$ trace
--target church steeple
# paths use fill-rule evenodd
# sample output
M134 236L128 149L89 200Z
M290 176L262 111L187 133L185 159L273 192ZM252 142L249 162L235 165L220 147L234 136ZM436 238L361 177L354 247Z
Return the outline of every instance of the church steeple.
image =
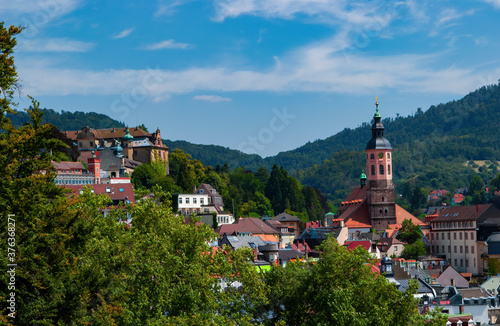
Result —
M372 137L368 143L365 150L366 154L367 190L367 198L372 226L376 229L380 231L384 230L389 224L394 224L396 220L395 215L395 201L394 186L392 182L392 148L389 142L384 136L384 127L381 121L381 116L379 110L378 98L376 98L376 111L373 117L374 121L371 129L372 133Z
M372 139L368 143L365 150L372 149L392 149L389 141L384 138L384 127L381 121L381 116L379 112L379 107L378 99L376 96L376 111L373 118L374 122L371 129L372 131Z

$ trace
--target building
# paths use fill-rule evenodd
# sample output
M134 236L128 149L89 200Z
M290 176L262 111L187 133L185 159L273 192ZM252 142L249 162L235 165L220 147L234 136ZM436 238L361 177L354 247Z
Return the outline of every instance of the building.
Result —
M149 133L138 127L129 129L128 127L124 128L94 129L85 126L81 130L73 131L65 131L64 135L75 143L80 153L79 160L83 161L92 156L92 151L99 151L108 147L120 147L124 158L144 163L149 163L160 160L166 162L167 173L168 175L168 148L163 144L159 128L153 134Z
M58 173L54 181L57 185L89 185L99 183L100 179L99 175L94 172L96 168L99 172L99 166L94 162L90 167L90 171L84 166L82 162L59 162L51 161L57 172Z
M229 235L242 236L260 236L262 240L266 242L279 243L280 239L280 233L275 229L267 224L263 221L257 218L242 218L240 217L235 223L226 225L221 225L216 231L219 235L223 236L225 234Z
M482 275L487 265L487 248L485 242L492 233L497 230L500 223L500 210L490 203L485 205L449 207L440 211L437 216L431 223L431 231L430 238L432 254L445 259L458 271L462 273L467 272L472 273L472 275Z
M300 225L301 219L295 216L293 216L287 213L282 213L278 215L272 218L272 219L288 226L289 232L294 233L296 239L299 238L300 234Z
M425 228L426 224L422 222L395 203L395 196L394 185L392 179L393 166L392 157L392 148L389 142L384 136L384 127L381 121L381 116L378 109L378 101L376 104L376 112L373 118L374 122L371 129L372 133L372 137L367 144L365 149L366 157L366 174L362 173L360 177L360 186L353 189L346 201L342 202L337 214L337 219L342 220L349 229L350 235L356 232L368 232L373 229L382 234L391 225L401 225L404 220L409 219L415 224Z
M197 188L195 189L194 194L204 195L208 195L208 203L206 204L213 206L213 207L217 212L221 212L224 210L224 206L223 199L221 195L217 193L216 189L215 189L209 184L202 184Z
M89 185L91 192L96 195L103 194L107 195L112 202L112 206L116 206L121 203L125 204L135 204L135 199L134 192L131 182L126 184L99 184ZM84 192L86 185L64 185L63 187L71 190L73 195L77 197Z

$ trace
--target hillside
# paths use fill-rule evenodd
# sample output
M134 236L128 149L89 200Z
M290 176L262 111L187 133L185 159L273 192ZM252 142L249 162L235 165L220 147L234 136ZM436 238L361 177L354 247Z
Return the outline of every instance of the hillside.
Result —
M415 115L404 117L386 118L382 121L386 130L385 134L394 148L394 180L400 186L408 181L413 186L433 188L445 188L452 191L459 187L466 186L474 173L480 172L484 180L490 178L498 165L496 161L500 159L500 118L498 114L500 107L500 84L483 87L472 92L460 100L434 106L425 111L418 109ZM228 163L233 169L240 166L255 171L262 166L270 170L274 163L282 166L304 184L319 188L332 200L343 199L354 185L357 185L359 176L364 170L364 159L363 152L367 142L371 136L370 123L364 122L360 127L353 129L348 128L326 139L308 143L296 149L263 159L257 155L249 155L222 146L193 144L185 141L163 140L171 150L180 149L207 165L214 166ZM45 109L44 119L62 130L75 130L87 125L97 128L119 127L124 125L102 114L64 111L60 113ZM27 120L27 116L23 111L13 116L9 115L15 125L20 125ZM466 163L474 160L487 161L485 167L478 172L478 167Z
M106 115L93 112L86 113L77 111L75 112L63 111L60 113L50 109L43 109L43 117L44 121L53 124L60 130L78 130L85 126L89 126L93 128L116 128L126 126L122 123L112 119ZM10 118L14 126L18 127L30 120L29 119L29 115L23 111L16 111L16 114L7 114L7 117Z

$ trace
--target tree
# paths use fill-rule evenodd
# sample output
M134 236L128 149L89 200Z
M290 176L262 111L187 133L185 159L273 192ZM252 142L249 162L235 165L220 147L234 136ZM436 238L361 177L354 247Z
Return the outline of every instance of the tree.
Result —
M471 196L471 204L482 204L486 203L486 193L483 180L477 173L472 179L469 185L468 191L467 195Z
M417 241L414 243L405 245L405 246L400 256L401 258L408 259L415 259L415 260L420 256L426 255L427 252L424 243L421 241Z
M360 246L352 252L340 245L331 237L324 241L320 248L321 252L319 260L313 266L302 262L288 263L286 268L276 267L264 275L266 282L269 286L271 299L268 307L270 319L266 324L271 325L281 322L292 325L423 325L424 321L418 312L414 296L417 286L414 282L405 293L401 292L383 276L377 276L370 269L371 260L368 252Z
M412 221L409 219L407 219L402 222L402 225L396 237L397 239L401 241L409 244L413 244L418 241L422 239L422 233L419 225L414 225Z

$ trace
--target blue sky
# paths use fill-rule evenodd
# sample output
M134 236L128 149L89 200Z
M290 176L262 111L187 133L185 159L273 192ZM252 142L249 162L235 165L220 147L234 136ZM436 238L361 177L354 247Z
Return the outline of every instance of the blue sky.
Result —
M347 127L353 128L373 117L375 96L379 97L382 117L405 116L432 105L458 99L481 86L497 83L500 77L500 0L454 1L422 1L272 0L172 0L142 1L22 0L0 2L0 18L7 25L22 25L28 27L19 38L15 58L23 89L19 99L20 107L27 107L26 95L32 95L46 108L69 111L99 112L132 126L143 123L151 130L160 128L163 138L206 144L215 144L265 156L292 149L311 141L328 137Z

